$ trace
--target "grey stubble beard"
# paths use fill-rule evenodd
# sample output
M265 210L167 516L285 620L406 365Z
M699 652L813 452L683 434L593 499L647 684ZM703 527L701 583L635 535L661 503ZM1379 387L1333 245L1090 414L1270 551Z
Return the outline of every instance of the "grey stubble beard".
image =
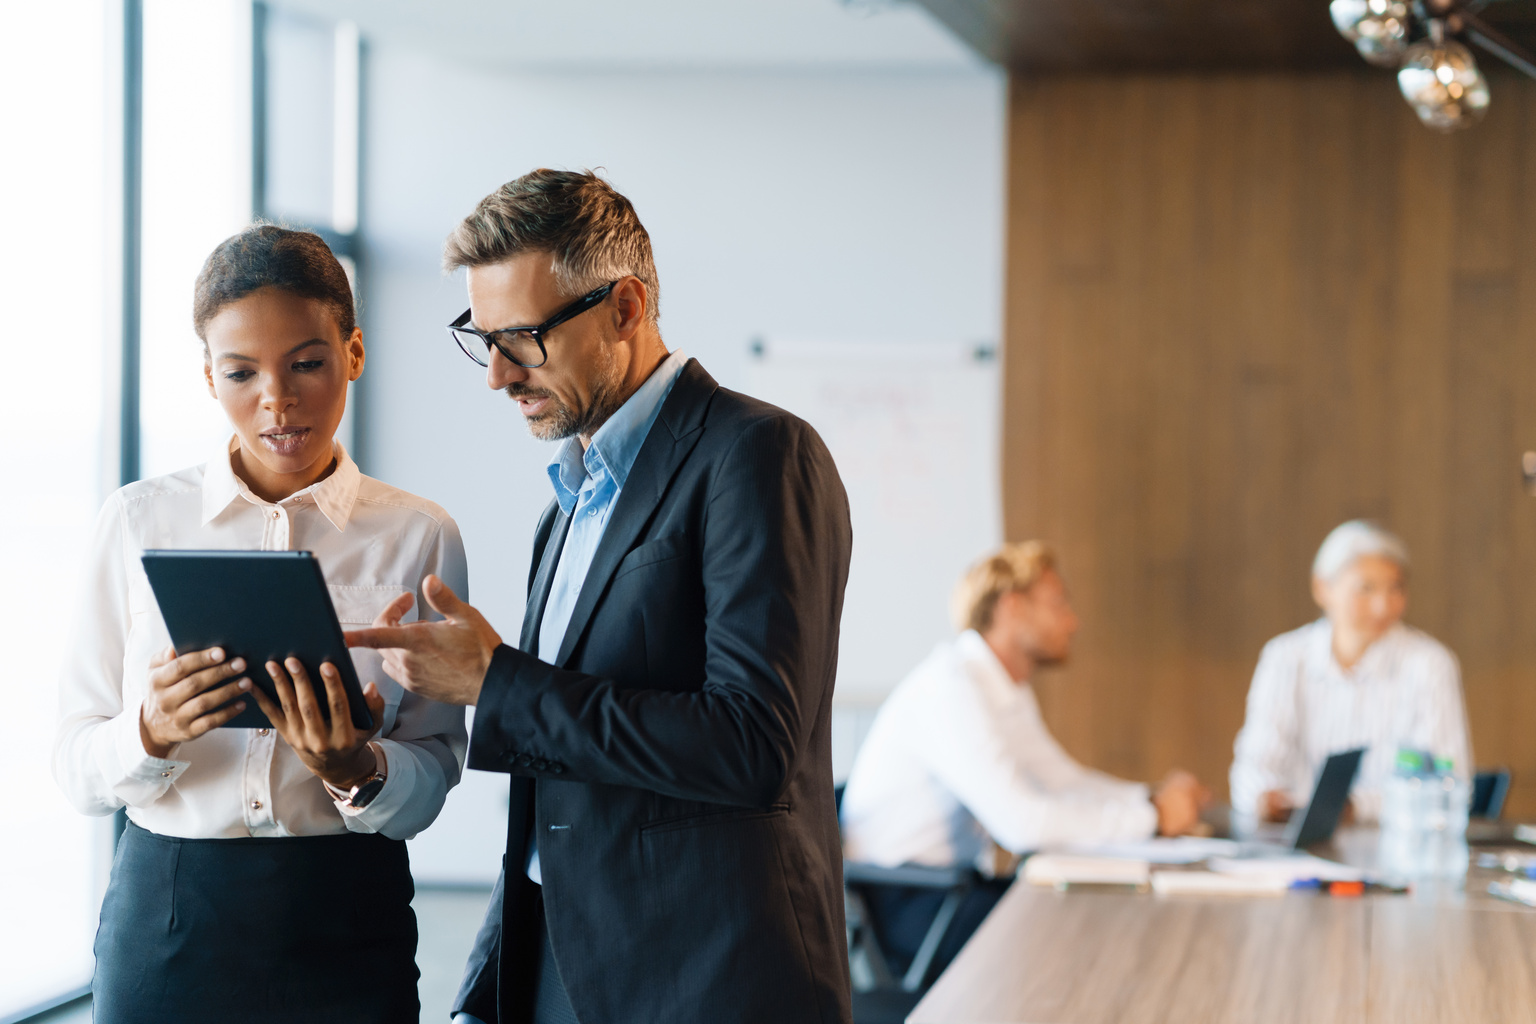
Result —
M592 398L587 407L578 413L545 389L525 390L518 384L512 384L503 389L511 400L527 397L549 397L555 407L538 421L528 420L527 426L531 435L540 440L551 441L562 440L578 435L591 437L623 403L620 393L622 376L611 349L604 345L601 365L596 367L588 383Z

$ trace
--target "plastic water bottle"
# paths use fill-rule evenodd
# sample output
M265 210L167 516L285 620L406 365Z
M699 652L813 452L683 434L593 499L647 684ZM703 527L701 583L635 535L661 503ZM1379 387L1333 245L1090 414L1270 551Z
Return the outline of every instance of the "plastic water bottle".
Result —
M1386 883L1399 885L1432 880L1459 881L1465 878L1469 859L1466 837L1471 785L1455 776L1450 759L1433 759L1418 750L1399 750L1393 775L1387 779L1383 795L1378 869Z
M1440 879L1464 879L1469 864L1469 852L1466 837L1469 816L1471 789L1469 781L1455 777L1451 760L1437 757L1434 762L1434 797L1429 812L1430 849L1432 861L1426 873Z
M1419 751L1404 749L1398 752L1393 773L1385 782L1380 820L1380 844L1378 854L1378 869L1388 884L1403 885L1420 876L1426 861L1425 850L1427 838L1423 810L1425 804L1426 774L1423 756Z

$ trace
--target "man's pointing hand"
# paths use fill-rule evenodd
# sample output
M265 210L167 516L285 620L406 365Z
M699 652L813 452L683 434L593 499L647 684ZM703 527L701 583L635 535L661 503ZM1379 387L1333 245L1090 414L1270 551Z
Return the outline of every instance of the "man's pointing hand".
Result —
M385 671L411 692L446 704L473 705L478 701L482 683L496 648L501 644L500 636L474 607L460 600L440 578L429 574L423 584L423 592L429 607L446 617L443 621L399 623L415 600L410 593L403 594L382 611L371 627L345 633L347 646L374 648L382 652Z

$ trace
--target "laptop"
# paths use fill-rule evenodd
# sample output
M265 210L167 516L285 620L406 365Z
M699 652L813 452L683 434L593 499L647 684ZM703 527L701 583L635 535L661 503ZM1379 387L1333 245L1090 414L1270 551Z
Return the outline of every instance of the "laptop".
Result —
M1329 755L1318 775L1310 801L1304 811L1292 814L1279 841L1259 840L1241 843L1240 856L1257 857L1293 852L1326 842L1331 839L1342 817L1365 747Z

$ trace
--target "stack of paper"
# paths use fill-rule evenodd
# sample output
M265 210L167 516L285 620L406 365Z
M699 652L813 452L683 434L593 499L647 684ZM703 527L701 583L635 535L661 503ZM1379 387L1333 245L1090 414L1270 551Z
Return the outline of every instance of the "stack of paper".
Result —
M1265 896L1279 896L1286 893L1289 883L1282 878L1260 875L1227 875L1206 871L1158 871L1151 876L1151 886L1154 893L1160 896L1194 895Z
M1099 857L1041 853L1030 857L1025 863L1023 874L1025 881L1035 885L1060 886L1079 884L1116 884L1143 886L1149 882L1150 866L1146 859Z
M1213 871L1232 876L1269 878L1282 880L1285 885L1302 880L1314 880L1326 882L1364 880L1364 872L1359 869L1304 853L1285 856L1246 858L1212 858L1208 864Z
M1143 860L1153 864L1196 864L1211 857L1234 856L1239 852L1239 843L1229 839L1191 837L1157 838L1117 843L1077 844L1066 848L1066 852L1078 855Z
M1495 881L1489 884L1488 891L1492 895L1528 906L1536 907L1536 881L1520 878L1514 878L1506 881Z

